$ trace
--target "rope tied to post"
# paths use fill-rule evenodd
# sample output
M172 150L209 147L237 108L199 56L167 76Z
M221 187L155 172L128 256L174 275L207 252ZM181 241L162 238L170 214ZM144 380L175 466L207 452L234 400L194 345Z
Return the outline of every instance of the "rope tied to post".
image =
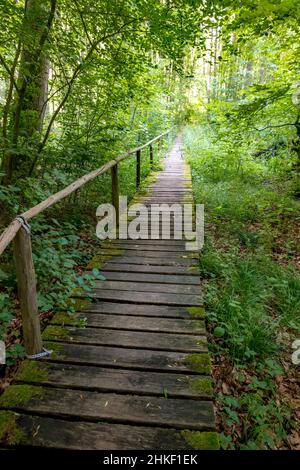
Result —
M24 227L24 229L29 235L30 231L30 227L27 221L24 216L20 215L18 215L15 217L15 221L16 219L20 224L23 229Z
M44 357L49 356L52 354L53 350L48 350L45 348L43 348L41 352L31 355L26 355L27 359L39 359Z

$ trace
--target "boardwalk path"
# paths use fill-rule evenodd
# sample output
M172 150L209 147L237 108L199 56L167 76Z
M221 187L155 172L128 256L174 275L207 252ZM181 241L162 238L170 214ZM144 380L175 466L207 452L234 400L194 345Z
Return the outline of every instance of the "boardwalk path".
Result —
M119 240L105 243L88 267L99 267L107 280L98 282L92 292L93 302L78 297L76 301L78 313L75 320L64 313L58 313L44 332L45 345L54 349L54 354L48 360L25 362L18 374L14 385L10 386L0 399L0 416L12 425L5 438L9 444L79 449L208 449L217 447L217 437L214 431L215 423L211 395L210 370L202 308L197 254L185 251L185 242L180 240ZM192 201L190 173L181 156L180 139L178 139L165 160L165 168L151 184L147 193L140 201L146 204L184 202ZM86 321L84 329L81 321L85 316Z

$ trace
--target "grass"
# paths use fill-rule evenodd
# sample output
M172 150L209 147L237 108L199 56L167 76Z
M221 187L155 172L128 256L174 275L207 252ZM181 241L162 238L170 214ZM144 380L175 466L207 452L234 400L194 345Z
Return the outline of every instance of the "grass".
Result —
M205 205L206 241L200 260L200 269L205 287L205 306L211 340L214 361L213 368L219 387L217 394L218 415L221 445L223 449L291 448L290 436L295 430L295 407L288 394L286 384L292 383L296 371L291 361L291 345L294 339L300 336L300 279L296 251L299 223L299 201L293 195L294 182L288 172L275 170L272 162L251 158L253 148L232 151L229 145L218 141L212 129L207 125L187 128L184 135L185 153L192 168L193 188L196 201ZM244 378L239 381L234 378L236 371ZM280 395L278 383L285 392Z

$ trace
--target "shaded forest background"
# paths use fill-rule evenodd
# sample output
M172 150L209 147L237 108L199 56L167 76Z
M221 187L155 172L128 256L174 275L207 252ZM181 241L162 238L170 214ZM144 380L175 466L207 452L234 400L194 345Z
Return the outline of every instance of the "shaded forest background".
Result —
M299 422L299 375L291 360L293 340L300 336L299 222L300 168L300 51L299 30L300 6L296 0L201 1L197 0L93 0L0 0L1 33L0 38L0 168L0 224L3 229L15 215L36 204L82 175L127 150L154 137L174 125L183 131L186 158L191 163L196 200L206 206L207 241L200 262L201 275L206 287L207 320L211 336L220 437L222 448L287 448L300 449ZM66 303L69 293L79 283L88 289L94 278L81 275L86 262L97 243L95 236L95 209L99 203L110 200L110 176L102 176L32 222L34 258L37 274L41 319L45 324L57 307L72 310ZM0 272L0 333L8 346L8 362L12 371L24 354L12 254L9 248L2 257ZM134 160L123 162L120 169L121 193L132 197L135 191L135 164ZM144 155L142 161L143 180L150 171L149 159ZM155 151L156 168L160 169L160 159L166 147Z

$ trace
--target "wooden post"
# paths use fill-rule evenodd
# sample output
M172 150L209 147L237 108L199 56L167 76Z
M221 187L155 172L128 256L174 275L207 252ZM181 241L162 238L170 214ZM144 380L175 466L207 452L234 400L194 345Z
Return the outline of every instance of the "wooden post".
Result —
M152 144L149 145L150 157L150 166L152 170L153 167L153 148Z
M40 327L40 323L38 315L36 284L36 279L32 256L32 250L30 233L26 231L24 227L21 227L17 233L15 238L14 249L14 253L16 268L18 291L21 309L23 335L26 353L29 355L33 355L42 352L42 341Z
M140 185L140 179L141 161L141 150L137 150L136 155L136 188L138 189Z
M119 191L118 170L118 166L117 164L111 168L111 172L112 192L112 203L115 208L116 216L116 221L117 227L119 224Z

